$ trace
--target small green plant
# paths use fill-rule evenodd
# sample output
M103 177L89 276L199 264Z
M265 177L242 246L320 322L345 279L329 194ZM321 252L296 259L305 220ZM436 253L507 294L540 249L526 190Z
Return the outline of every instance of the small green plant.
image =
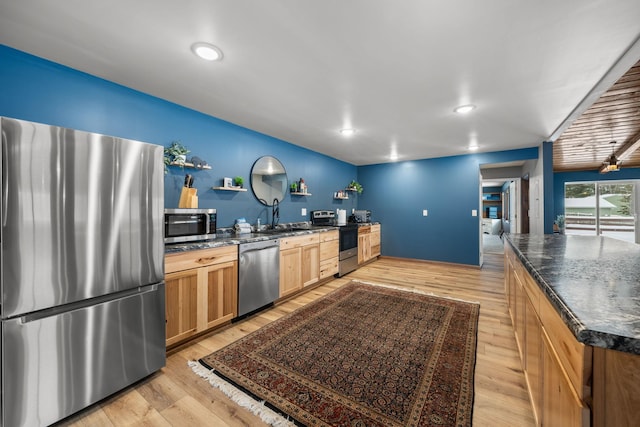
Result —
M554 222L555 224L558 228L561 233L565 228L565 216L563 215L557 215L556 219Z
M164 148L164 155L165 175L167 172L167 166L173 163L184 164L185 160L185 156L190 152L181 142L176 140L177 141L172 141L170 145Z
M244 178L240 176L236 176L234 179L234 183L236 186L243 187L244 179Z
M361 184L354 180L352 180L349 184L347 188L349 190L355 191L359 194L361 194L363 192L363 188Z

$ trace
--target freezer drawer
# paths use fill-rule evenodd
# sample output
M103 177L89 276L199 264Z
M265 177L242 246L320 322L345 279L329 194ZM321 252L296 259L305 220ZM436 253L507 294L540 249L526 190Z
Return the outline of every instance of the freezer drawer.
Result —
M51 424L111 394L152 373L165 365L165 289L162 283L142 288L140 293L40 318L31 319L27 316L2 321L2 426L42 426Z

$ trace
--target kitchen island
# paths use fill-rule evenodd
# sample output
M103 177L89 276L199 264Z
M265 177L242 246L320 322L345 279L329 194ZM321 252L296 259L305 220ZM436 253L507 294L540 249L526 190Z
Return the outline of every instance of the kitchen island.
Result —
M530 235L508 235L505 245L505 290L534 412L539 425L640 425L640 245L600 236Z

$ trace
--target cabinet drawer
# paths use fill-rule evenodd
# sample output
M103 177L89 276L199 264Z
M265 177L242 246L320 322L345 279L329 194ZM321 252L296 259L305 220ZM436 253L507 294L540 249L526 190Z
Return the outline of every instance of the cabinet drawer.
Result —
M379 233L381 230L381 224L373 224L375 225L371 225L370 228L371 233Z
M165 273L170 273L195 268L203 267L220 263L237 260L238 254L238 249L237 245L232 245L216 248L190 251L165 255Z
M320 279L325 279L323 278L329 277L337 273L338 273L339 257L334 257L329 259L323 260L320 263Z
M540 318L544 329L561 365L564 369L567 377L579 398L582 399L591 395L591 391L589 387L590 379L590 373L592 370L592 349L579 342L565 324L555 309L546 298L542 298L539 303L540 305Z
M320 243L334 240L338 240L339 236L339 231L337 230L333 230L331 231L319 233L319 239Z
M336 257L339 255L339 240L334 240L332 241L328 241L320 243L320 259L321 261Z
M280 240L280 250L284 250L294 248L305 246L311 244L319 244L319 234L317 233L311 234L284 238Z
M371 230L372 226L361 226L359 227L358 228L358 235L369 234L371 233Z

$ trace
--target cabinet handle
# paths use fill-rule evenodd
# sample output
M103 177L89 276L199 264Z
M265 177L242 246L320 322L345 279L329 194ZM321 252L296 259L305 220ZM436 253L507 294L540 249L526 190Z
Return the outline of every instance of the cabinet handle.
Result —
M196 261L197 263L202 264L207 264L212 262L215 261L216 257L208 257L206 258L201 258Z

